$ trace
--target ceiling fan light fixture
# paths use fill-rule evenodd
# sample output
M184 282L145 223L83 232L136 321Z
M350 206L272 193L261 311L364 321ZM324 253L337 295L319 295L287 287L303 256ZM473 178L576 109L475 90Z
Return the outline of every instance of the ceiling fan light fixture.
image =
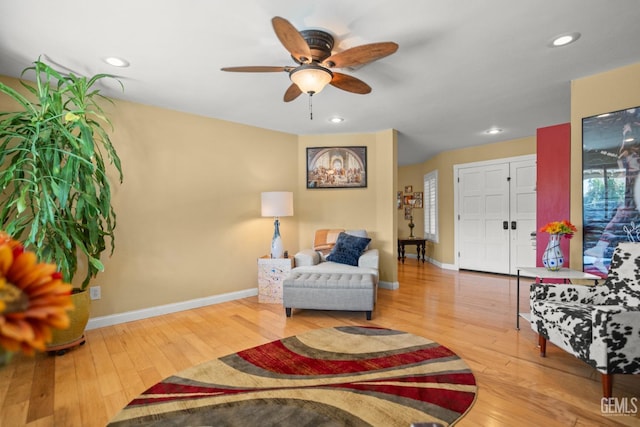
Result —
M319 93L333 78L333 74L330 70L315 64L305 64L293 69L290 73L290 80L297 85L301 92L311 94L311 95Z

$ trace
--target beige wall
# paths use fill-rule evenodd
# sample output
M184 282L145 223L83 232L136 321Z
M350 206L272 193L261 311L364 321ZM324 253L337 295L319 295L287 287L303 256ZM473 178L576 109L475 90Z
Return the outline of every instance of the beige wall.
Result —
M439 229L439 243L427 243L427 256L442 264L455 264L454 251L454 187L453 166L462 164L532 154L536 153L536 145L535 136L525 138L500 142L440 153L417 167L417 165L398 167L398 190L402 190L405 185L413 184L415 189L416 182L422 188L422 175L438 169L438 191L439 209L438 213ZM399 219L402 213L398 212L399 236L408 233L407 221ZM415 230L424 230L424 221L422 215L414 215Z
M395 236L393 198L396 176L396 133L391 130L370 134L336 135L302 137L124 101L118 101L105 107L114 125L112 140L122 160L124 183L113 187L113 205L117 214L116 249L112 257L104 255L105 272L98 275L92 285L102 285L102 300L92 301L92 318L258 288L256 258L269 253L274 219L260 217L260 193L264 191L293 191L295 215L281 219L281 232L285 247L292 253L311 242L313 229L331 224L348 228L365 227L374 234L375 246L381 250L381 280L397 282L397 265L392 261ZM305 190L305 148L312 145L364 145L368 146L369 188L362 190ZM4 96L0 96L0 112L16 109ZM3 82L18 88L17 80L0 76Z
M277 190L295 191L297 136L132 103L117 101L109 113L115 128L112 139L121 157L125 182L114 190L114 207L118 217L116 250L112 258L104 260L106 269L93 283L102 285L102 299L92 303L92 317L122 312L248 289L256 287L256 258L268 253L273 227L271 218L260 218L260 192ZM283 240L287 246L293 246L298 236L293 218L282 218Z
M603 73L573 81L571 89L571 211L571 222L582 231L582 118L613 111L640 106L640 62L632 65L616 69ZM571 268L582 270L583 265L582 252L582 233L578 232L571 241L570 249Z
M372 246L380 250L380 279L384 282L397 283L397 264L395 256L396 239L395 230L394 192L397 172L396 166L397 138L395 130L388 130L369 134L314 135L300 136L299 141L298 165L302 165L298 172L298 185L296 209L299 213L299 249L311 246L315 229L322 228L366 229L373 239ZM353 189L306 189L306 147L323 147L324 146L367 146L367 168L368 182L367 188Z

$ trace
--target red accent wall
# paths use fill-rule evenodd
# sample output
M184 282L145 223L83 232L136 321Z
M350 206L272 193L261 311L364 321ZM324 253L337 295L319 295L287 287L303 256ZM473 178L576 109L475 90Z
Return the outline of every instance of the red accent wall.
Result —
M537 129L537 227L536 258L537 266L542 266L542 255L547 245L549 238L547 233L540 232L539 229L549 222L570 219L570 161L571 151L570 147L571 141L570 124L566 123L548 127ZM561 248L565 257L565 267L569 267L569 239L563 238L561 244Z

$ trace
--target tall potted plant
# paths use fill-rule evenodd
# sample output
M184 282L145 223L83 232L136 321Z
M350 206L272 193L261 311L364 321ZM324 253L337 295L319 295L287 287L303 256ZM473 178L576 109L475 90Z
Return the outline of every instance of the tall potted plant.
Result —
M120 161L105 126L112 126L99 103L107 100L94 86L100 79L112 77L104 73L89 77L62 74L38 59L32 67L26 68L22 76L34 74L34 83L20 81L28 93L26 95L0 82L0 92L15 101L21 108L14 112L0 112L0 227L12 236L20 240L41 259L57 265L65 282L71 283L78 270L78 259L86 260L86 273L75 294L82 295L74 300L75 309L73 315L78 315L82 304L86 305L86 314L81 314L80 336L73 338L77 331L71 331L58 338L54 335L52 346L74 345L79 343L88 319L89 300L86 289L91 280L104 268L99 256L109 247L112 254L114 249L114 230L116 226L116 215L111 204L111 186L107 174L107 161L117 170L120 184L123 178Z

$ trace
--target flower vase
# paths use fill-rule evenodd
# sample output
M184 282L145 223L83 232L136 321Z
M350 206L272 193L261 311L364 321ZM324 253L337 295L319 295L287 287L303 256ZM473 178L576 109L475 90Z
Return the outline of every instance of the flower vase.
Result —
M550 236L548 244L542 256L542 260L544 267L551 271L557 271L561 269L564 263L564 256L560 247L560 240L561 234L553 233L548 236Z

